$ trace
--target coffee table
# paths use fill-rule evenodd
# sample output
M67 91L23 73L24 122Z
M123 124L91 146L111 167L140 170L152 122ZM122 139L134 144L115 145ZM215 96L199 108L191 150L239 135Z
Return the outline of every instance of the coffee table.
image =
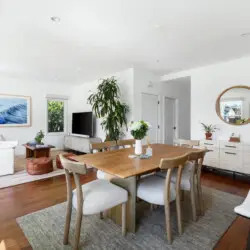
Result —
M50 155L50 150L51 148L55 148L55 146L51 145L47 145L42 147L32 146L25 144L22 145L26 148L26 158L32 158L32 157L36 158L45 157L49 157Z

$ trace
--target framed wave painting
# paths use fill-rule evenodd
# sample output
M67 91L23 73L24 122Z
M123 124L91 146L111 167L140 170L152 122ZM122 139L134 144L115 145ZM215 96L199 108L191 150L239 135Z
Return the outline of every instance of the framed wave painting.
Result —
M24 126L31 126L31 97L25 96L8 95L4 94L0 94L0 127L12 127L19 126L17 127Z

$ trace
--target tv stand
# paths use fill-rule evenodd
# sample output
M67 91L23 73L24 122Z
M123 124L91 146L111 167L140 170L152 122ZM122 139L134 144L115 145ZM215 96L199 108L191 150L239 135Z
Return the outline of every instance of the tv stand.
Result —
M68 135L64 137L64 148L67 149L78 151L84 153L90 153L90 143L96 143L101 142L103 141L99 138L95 138L83 137L76 135Z

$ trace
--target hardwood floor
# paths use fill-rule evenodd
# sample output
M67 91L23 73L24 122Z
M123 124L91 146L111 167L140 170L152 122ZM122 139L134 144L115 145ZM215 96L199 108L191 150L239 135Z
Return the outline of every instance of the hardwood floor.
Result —
M2 189L0 191L0 248L1 246L1 240L7 240L12 243L6 249L18 249L17 246L24 250L32 249L24 235L16 222L16 218L45 208L66 201L66 191L65 176L60 176L45 180L42 180L13 187ZM245 250L246 246L247 238L250 228L250 220L240 217L238 217L232 225L219 241L215 248L217 250ZM205 171L202 176L202 184L211 187L227 192L245 197L250 187L250 183L239 181L238 180L234 181L231 177L219 176ZM96 173L91 171L88 175L82 176L81 181L83 184L96 178Z
M250 232L250 219L245 218L238 216L229 229L226 231L217 244L214 249L217 250L246 250L247 239ZM244 197L246 196L250 188L250 184L249 180L233 180L231 176L224 176L216 174L209 172L203 172L202 179L202 184L206 186L237 195Z

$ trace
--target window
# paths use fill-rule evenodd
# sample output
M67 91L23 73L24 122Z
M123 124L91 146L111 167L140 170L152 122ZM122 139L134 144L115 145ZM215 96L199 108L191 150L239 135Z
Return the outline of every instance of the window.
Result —
M66 129L67 121L66 119L67 115L67 100L62 99L48 98L47 99L47 133L51 133L55 134L62 133L66 133Z

